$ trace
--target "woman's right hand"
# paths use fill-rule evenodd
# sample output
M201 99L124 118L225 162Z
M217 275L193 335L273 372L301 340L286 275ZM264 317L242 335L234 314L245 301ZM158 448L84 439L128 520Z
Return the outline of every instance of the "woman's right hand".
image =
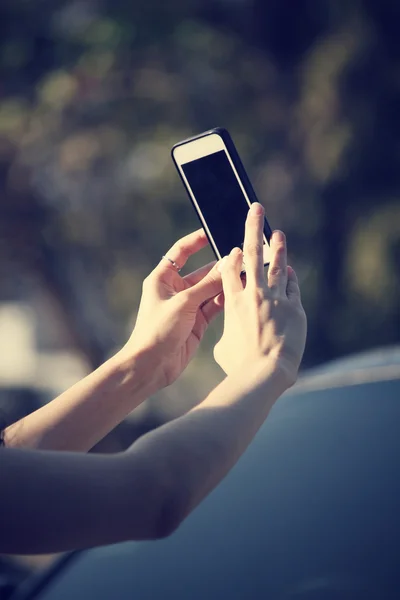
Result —
M236 247L220 264L225 302L225 315L223 335L214 350L215 360L228 375L239 370L244 371L258 363L262 366L262 361L275 361L278 369L283 371L291 386L295 382L304 350L307 326L306 316L301 301L297 277L293 269L287 266L286 238L282 232L275 231L271 240L271 259L267 279L264 274L263 255L263 239L264 209L259 203L253 203L248 215L246 223L244 251ZM241 274L243 257L246 267L246 282L242 281Z

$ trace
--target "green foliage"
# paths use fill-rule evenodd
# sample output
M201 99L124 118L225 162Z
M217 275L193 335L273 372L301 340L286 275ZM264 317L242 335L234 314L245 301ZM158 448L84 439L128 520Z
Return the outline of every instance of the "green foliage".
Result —
M7 0L0 8L0 158L2 165L3 206L24 205L47 210L46 226L28 218L60 262L68 261L71 252L84 257L102 273L103 288L118 340L139 298L141 280L175 239L198 225L169 157L170 147L181 138L220 124L230 129L273 227L283 228L288 234L291 257L303 283L303 295L309 315L310 335L306 358L308 365L370 345L399 341L394 325L399 305L399 243L400 235L399 184L397 169L399 122L397 48L390 20L395 3L385 2L378 16L368 3L356 3L339 12L336 2L307 1L279 10L270 2L244 0L240 3L148 0L144 3L111 2ZM69 283L79 291L81 277L72 269ZM192 260L193 267L211 258L209 250Z

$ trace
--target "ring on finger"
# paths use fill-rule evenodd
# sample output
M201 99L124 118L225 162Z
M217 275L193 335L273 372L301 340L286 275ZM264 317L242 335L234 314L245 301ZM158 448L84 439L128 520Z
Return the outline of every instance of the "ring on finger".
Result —
M179 272L181 271L181 267L173 260L167 256L165 255L163 255L162 258L165 259L171 263L177 270L177 272Z

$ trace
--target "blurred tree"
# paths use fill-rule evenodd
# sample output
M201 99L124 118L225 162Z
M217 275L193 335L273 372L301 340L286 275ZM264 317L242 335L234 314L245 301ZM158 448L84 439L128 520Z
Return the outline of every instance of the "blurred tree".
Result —
M121 0L3 0L0 9L0 215L4 234L0 257L3 264L18 256L22 268L37 272L62 306L77 348L84 351L93 367L122 342L139 298L142 278L177 237L198 225L170 160L169 149L180 138L216 125L226 126L233 135L272 224L287 230L292 260L302 279L310 330L305 364L313 364L366 346L398 342L399 268L398 252L400 235L398 156L399 122L396 111L399 104L397 20L399 9L395 0L347 3L330 0L271 1L253 0L150 0L146 4ZM211 257L209 250L192 260L193 268ZM386 285L372 284L378 264ZM211 381L218 371L201 363ZM191 371L188 376L198 383L206 378ZM215 341L215 331L208 339L209 345Z

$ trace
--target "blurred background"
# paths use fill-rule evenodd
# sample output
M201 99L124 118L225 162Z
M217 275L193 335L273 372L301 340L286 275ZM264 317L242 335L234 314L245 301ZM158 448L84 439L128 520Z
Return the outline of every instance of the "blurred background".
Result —
M170 159L170 147L177 141L218 125L229 129L272 227L287 232L291 262L299 274L309 327L304 369L359 351L397 344L400 338L400 47L398 35L400 4L395 0L161 0L0 0L0 415L10 423L53 398L112 355L127 339L134 324L144 277L152 270L164 252L179 237L198 227L197 219ZM140 408L99 446L102 451L119 450L146 431L184 412L207 394L223 376L212 358L212 348L221 334L221 320L211 327L197 356L180 379ZM188 262L190 271L214 258L208 248Z
M174 240L199 226L171 160L170 149L176 141L218 125L230 130L272 227L287 232L291 262L298 272L310 327L304 369L361 350L397 344L400 337L400 72L398 30L400 6L396 0L178 0L69 0L1 0L0 13L0 409L10 422L57 395L117 351L132 332L143 280ZM101 446L113 450L160 423L179 414L204 397L222 377L212 358L212 347L221 334L221 320L211 327L197 356L179 381L143 406ZM208 248L187 264L190 271L213 258Z

